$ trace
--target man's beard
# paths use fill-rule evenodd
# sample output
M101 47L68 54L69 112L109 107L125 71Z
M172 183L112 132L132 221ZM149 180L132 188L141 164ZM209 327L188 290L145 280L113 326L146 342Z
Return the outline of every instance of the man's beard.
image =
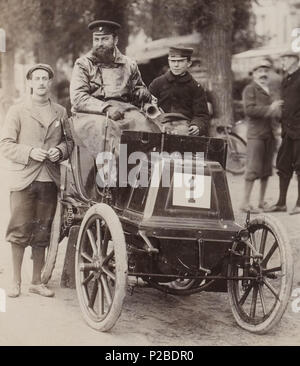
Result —
M93 48L92 53L95 58L96 56L97 61L101 62L99 63L110 64L114 59L114 47L109 47L111 48L106 47L100 46L101 47Z

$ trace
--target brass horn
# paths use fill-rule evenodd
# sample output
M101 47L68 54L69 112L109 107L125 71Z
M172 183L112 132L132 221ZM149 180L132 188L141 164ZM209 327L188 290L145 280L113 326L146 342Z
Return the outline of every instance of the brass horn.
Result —
M160 115L161 113L161 112L157 105L149 103L146 103L143 108L144 110L144 111L149 118L154 119Z

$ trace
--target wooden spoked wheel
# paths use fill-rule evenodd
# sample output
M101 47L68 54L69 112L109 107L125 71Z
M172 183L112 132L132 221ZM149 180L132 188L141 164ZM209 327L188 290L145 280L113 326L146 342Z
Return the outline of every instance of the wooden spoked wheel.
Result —
M75 262L76 286L77 294L81 310L84 318L88 325L94 329L101 331L107 331L113 327L121 314L123 302L126 293L127 285L127 274L128 270L127 257L125 238L119 218L111 207L102 203L95 205L88 210L82 222L79 233L77 242Z
M265 215L258 215L255 219L251 221L248 228L250 233L249 241L261 255L260 258L254 254L252 249L242 243L235 244L232 249L235 253L239 253L240 257L235 256L231 258L228 268L228 272L229 276L253 277L253 279L228 280L228 288L229 298L233 314L238 324L243 328L253 333L262 334L267 332L275 326L280 320L287 306L291 293L293 277L293 263L290 245L286 232L279 222L273 216Z

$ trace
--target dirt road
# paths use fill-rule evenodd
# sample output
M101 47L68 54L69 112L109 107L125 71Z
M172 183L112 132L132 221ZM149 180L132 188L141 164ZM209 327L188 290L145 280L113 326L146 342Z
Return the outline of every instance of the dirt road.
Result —
M23 271L23 284L21 297L14 299L7 299L5 313L0 313L0 345L109 345L113 346L130 345L173 345L186 346L197 345L300 345L300 314L292 311L291 300L279 326L267 335L259 336L248 333L237 326L231 313L227 294L211 293L205 293L184 297L178 297L162 294L156 290L145 288L137 288L132 296L127 295L122 314L117 324L110 333L99 333L90 329L83 321L77 301L75 290L63 289L59 286L65 248L65 242L60 247L58 260L53 277L49 284L56 292L55 298L49 299L28 293L28 286L30 282L32 264L27 250ZM5 180L1 174L0 205L0 233L1 237L0 254L0 288L6 288L10 280L10 265L11 261L9 247L4 240L4 233L8 218L8 197ZM290 216L286 214L276 214L286 228L292 244L295 263L295 275L293 289L300 288L300 215ZM243 181L241 177L234 177L228 176L233 205L236 211L241 198ZM270 183L267 195L268 201L274 201L277 196L277 178L273 177ZM296 180L294 178L287 197L290 209L296 201ZM244 217L238 214L236 218L239 223ZM254 204L257 197L254 193Z

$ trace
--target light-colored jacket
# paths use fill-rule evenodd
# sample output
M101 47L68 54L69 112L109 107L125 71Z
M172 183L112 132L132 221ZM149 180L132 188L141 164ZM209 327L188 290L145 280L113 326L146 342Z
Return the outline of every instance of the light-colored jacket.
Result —
M32 103L30 97L28 100L12 106L9 110L1 133L0 144L0 152L8 161L8 166L10 182L10 191L18 191L24 189L36 179L40 172L44 164L50 177L59 187L60 183L60 164L58 163L68 158L68 152L71 152L73 148L73 143L68 122L66 109L60 105L50 101L52 117L51 122L47 128L41 123L41 117ZM30 158L30 153L33 148L41 148L48 151L51 147L57 147L61 152L61 157L59 161L54 163L47 159L43 162L36 161ZM64 138L63 127L66 132L67 139Z
M108 101L112 99L128 103L133 103L134 94L137 89L146 88L142 80L141 75L136 62L124 55L116 48L115 60L111 65L99 64L90 51L90 52L76 60L72 74L70 86L70 93L72 108L72 112L77 112L101 114L106 107L111 104Z

